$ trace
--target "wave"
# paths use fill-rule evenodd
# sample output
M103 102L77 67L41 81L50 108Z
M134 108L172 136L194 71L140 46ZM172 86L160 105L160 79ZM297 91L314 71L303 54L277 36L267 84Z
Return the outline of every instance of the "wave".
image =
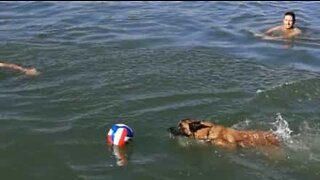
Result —
M312 79L307 79L299 81L290 81L281 83L272 87L268 89L257 89L256 91L257 96L258 94L258 99L262 98L263 99L282 99L293 100L301 98L311 100L316 99L320 94L320 79L316 78L310 78Z

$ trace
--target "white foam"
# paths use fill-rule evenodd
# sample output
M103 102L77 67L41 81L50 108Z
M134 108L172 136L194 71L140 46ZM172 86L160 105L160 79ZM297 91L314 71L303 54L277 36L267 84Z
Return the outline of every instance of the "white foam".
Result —
M284 119L282 117L280 113L277 113L276 120L275 122L271 123L276 129L277 130L273 130L274 133L280 137L281 137L284 142L290 142L291 140L291 133L293 132L289 127L289 126L288 122Z

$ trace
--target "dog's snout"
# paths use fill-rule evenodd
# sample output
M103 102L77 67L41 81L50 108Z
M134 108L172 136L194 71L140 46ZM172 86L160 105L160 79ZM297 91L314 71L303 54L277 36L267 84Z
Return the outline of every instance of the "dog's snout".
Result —
M173 135L177 136L180 135L181 135L181 134L180 130L175 127L171 127L166 130Z
M173 132L175 128L173 127L171 127L166 130L170 133Z

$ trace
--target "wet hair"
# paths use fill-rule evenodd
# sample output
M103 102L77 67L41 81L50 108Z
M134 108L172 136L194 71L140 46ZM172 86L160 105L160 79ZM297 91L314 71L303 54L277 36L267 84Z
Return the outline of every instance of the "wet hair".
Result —
M295 24L296 20L295 17L295 13L292 11L287 11L289 12L285 12L284 16L288 16L287 15L291 16L293 20L293 24Z

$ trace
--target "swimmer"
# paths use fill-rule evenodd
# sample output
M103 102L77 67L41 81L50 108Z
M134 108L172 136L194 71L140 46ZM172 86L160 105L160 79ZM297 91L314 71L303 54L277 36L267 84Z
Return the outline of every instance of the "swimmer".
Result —
M296 21L294 12L290 11L289 11L285 13L283 19L283 24L269 29L265 33L264 39L274 39L276 35L279 35L284 38L291 38L299 35L303 32L300 29L294 26Z
M34 68L26 68L16 64L4 63L0 62L0 68L6 68L21 72L28 76L36 76L40 74L41 73Z

